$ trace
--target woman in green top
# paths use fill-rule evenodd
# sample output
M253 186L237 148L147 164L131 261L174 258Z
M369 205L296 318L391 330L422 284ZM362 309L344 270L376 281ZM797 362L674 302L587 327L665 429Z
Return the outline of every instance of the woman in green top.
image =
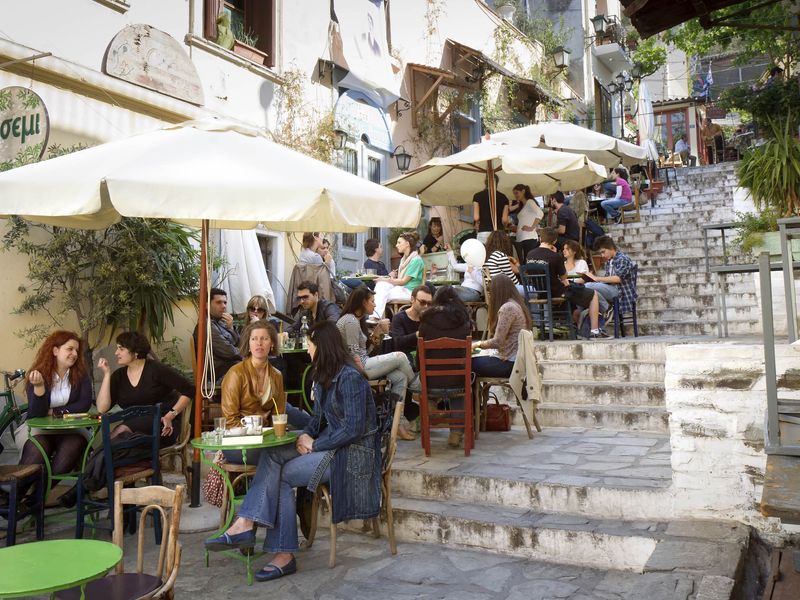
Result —
M397 300L411 301L411 294L413 289L423 284L425 269L423 260L418 254L416 250L419 237L415 231L401 233L396 242L396 248L402 256L398 270L387 277L381 277L376 280L375 290L375 299L376 309L372 316L379 321L383 316L387 302Z

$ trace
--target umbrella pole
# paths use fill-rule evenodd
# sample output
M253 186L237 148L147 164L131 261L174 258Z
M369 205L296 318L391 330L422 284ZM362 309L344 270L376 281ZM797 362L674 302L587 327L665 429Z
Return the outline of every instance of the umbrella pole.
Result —
M492 222L492 230L494 231L498 230L498 219L496 201L496 197L495 170L490 159L487 163L486 173L488 186L489 205Z
M209 221L203 220L201 228L201 240L199 308L196 348L195 393L193 435L194 439L200 437L202 428L203 380L205 372L206 348L207 318L207 253ZM195 448L193 452L191 487L191 507L200 507L200 450Z

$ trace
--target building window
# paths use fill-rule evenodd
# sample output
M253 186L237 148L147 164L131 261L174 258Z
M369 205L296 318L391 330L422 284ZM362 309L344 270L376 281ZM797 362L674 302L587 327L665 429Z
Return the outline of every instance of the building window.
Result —
M368 178L371 182L379 184L381 183L381 162L379 158L368 157Z
M669 156L676 143L680 136L687 133L688 116L686 108L682 110L657 113L655 115L655 141L660 154Z
M338 166L343 170L354 175L358 175L358 159L356 150L349 148L343 150Z
M271 67L275 66L276 32L276 15L275 10L276 0L205 0L204 27L205 38L216 43L218 35L217 28L217 18L223 12L231 15L231 26L238 44L232 48L234 52L255 62ZM265 56L256 56L241 45L253 47Z

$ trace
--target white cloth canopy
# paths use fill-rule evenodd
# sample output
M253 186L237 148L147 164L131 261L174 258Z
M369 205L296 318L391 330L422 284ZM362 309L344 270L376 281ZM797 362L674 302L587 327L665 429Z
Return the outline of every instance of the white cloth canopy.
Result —
M625 165L632 165L646 160L645 148L571 123L552 121L534 124L520 128L492 134L491 141L536 148L545 148L574 153L585 154L589 160L607 167L616 167L621 163Z
M433 158L415 170L387 182L385 186L409 195L417 195L425 205L463 205L469 203L476 192L484 189L487 170L495 171L499 178L498 189L510 197L513 186L517 184L528 184L534 194L540 195L590 186L605 179L606 171L602 166L594 163L582 155L489 142L472 145L460 152L446 157Z
M90 229L103 229L123 217L166 218L195 227L208 219L212 228L249 229L260 223L273 230L357 232L372 227L416 227L420 217L420 202L270 141L262 130L217 118L182 123L19 168L0 174L0 214L15 214L37 222Z
M219 286L227 292L228 304L228 311L233 314L240 314L246 312L247 304L250 298L255 295L263 295L267 300L270 313L274 313L276 309L274 293L268 278L263 258L255 230L220 230L218 250L226 263L226 276Z
M640 143L645 148L647 155L650 160L658 160L658 153L654 138L655 134L655 122L652 103L648 87L646 83L642 81L639 87L639 95L637 111L637 118L639 130Z

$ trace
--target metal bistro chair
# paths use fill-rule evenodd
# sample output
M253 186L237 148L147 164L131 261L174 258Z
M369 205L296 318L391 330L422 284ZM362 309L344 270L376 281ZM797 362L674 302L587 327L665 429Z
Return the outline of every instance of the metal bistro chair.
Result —
M193 410L194 402L193 398L188 407L180 416L181 420L179 434L174 445L170 446L162 447L159 452L160 459L164 459L170 457L177 457L180 461L181 467L181 471L184 476L187 488L191 489L191 476L189 452L188 444L191 438L193 418Z
M83 538L86 514L95 517L99 512L107 510L112 518L111 528L113 529L114 501L115 480L127 484L146 479L151 486L161 484L159 455L161 403L150 406L133 406L118 412L103 414L101 422L103 445L102 451L105 470L105 489L107 496L102 498L99 490L95 497L90 497L85 487L85 474L78 478L77 493L76 538ZM144 417L152 418L152 428L149 434L134 435L130 439L119 436L113 439L111 435L111 425L136 417ZM154 527L157 540L161 533L161 526L158 514L154 513ZM131 532L135 531L135 515L131 515ZM90 527L99 528L94 522ZM149 458L141 458L146 454ZM131 512L136 510L133 506Z
M624 327L627 314L633 326L634 337L638 337L637 303L634 299L632 309L630 312L623 314L620 309L620 303L618 296L613 299L612 305L613 309L614 338L625 337ZM634 288L636 288L638 277L638 264L634 264L633 271L631 275L633 282Z
M420 369L421 392L420 396L421 438L426 457L431 455L430 428L455 428L464 430L464 455L469 456L474 444L473 408L472 403L472 337L464 339L441 338L428 341L421 337L418 340L418 354ZM445 409L433 411L429 408L429 399L441 399L448 403ZM463 409L451 409L448 400L455 397L463 397ZM442 378L448 378L443 383Z
M0 465L0 483L9 487L8 506L0 508L0 515L7 520L6 537L6 546L13 546L16 542L16 531L18 519L31 515L36 520L36 540L44 540L44 515L46 480L45 470L43 466L34 464L22 465ZM21 503L18 494L18 485L34 485L34 491L29 501Z
M562 317L569 330L570 339L577 339L577 333L572 318L572 307L570 302L564 298L553 298L551 292L549 266L545 263L541 264L533 262L520 266L520 276L522 283L526 302L529 307L533 321L533 326L539 328L541 339L545 339L546 331L549 331L549 340L554 341L554 328L558 317ZM550 322L548 327L548 318Z
M482 336L482 341L489 339L493 336L493 331L490 330L489 321L489 314L490 316L492 311L491 292L491 273L487 267L482 267L481 271L482 275L484 291L484 295L487 313L487 324Z

